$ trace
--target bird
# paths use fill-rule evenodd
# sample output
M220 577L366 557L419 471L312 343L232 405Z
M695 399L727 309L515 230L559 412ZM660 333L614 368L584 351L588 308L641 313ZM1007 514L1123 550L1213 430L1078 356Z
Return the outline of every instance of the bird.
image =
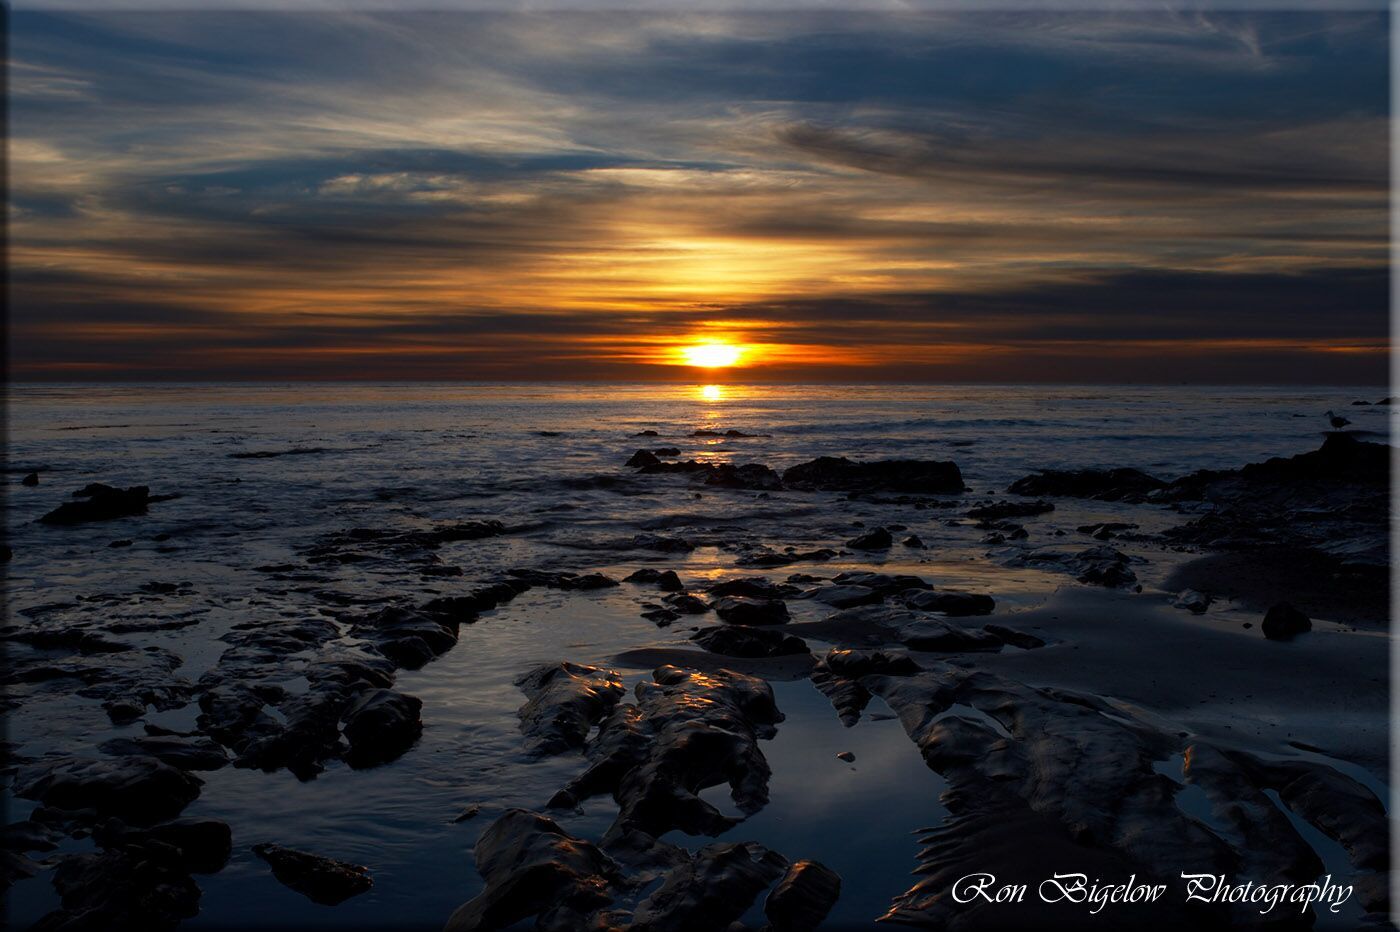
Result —
M1329 420L1331 425L1334 429L1341 430L1352 422L1347 418L1336 415L1333 411L1329 410L1325 413Z

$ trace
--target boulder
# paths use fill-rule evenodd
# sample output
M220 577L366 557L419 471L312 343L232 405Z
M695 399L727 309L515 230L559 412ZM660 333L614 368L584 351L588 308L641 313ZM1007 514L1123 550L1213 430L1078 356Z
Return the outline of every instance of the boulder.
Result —
M950 461L893 460L861 463L838 457L821 457L814 460L791 467L782 474L782 482L788 488L808 490L869 492L878 491L928 493L956 493L964 491L962 476L956 464Z
M808 646L801 639L770 628L726 624L704 629L693 635L691 639L710 652L726 656L750 658L764 658L808 653Z
M764 911L774 932L812 932L819 927L839 898L842 880L834 871L815 861L801 860L790 865L785 874L766 899Z
M38 800L45 806L68 810L92 810L100 816L115 816L128 823L146 825L174 817L199 795L202 780L152 757L123 757L108 759L60 757L40 760L20 768L15 777L15 794L22 798Z
M731 624L744 625L776 625L788 622L790 617L786 604L780 599L757 599L732 596L720 599L713 607L721 620Z
M1139 502L1145 500L1148 494L1166 487L1166 482L1139 470L1130 468L1110 469L1044 470L1013 482L1006 490L1011 493L1032 496L1043 495L1111 501Z
M657 455L649 451L643 449L639 449L626 461L625 466L634 468L638 468L657 465L661 462Z
M103 753L115 756L153 757L180 769L190 771L210 771L220 769L228 763L228 757L223 747L211 739L200 736L189 737L177 736L142 736L116 738L103 743L99 748Z
M869 551L889 549L893 544L893 540L889 531L882 527L873 529L846 542L846 546L852 549Z
M388 689L380 688L365 691L344 714L342 729L349 746L346 759L352 767L361 768L392 761L400 756L416 742L422 731L421 714L422 703L419 699Z
M87 522L109 520L146 514L151 498L148 487L142 486L121 489L94 483L75 493L74 497L79 500L66 502L39 518L39 522L55 525L69 525Z
M1310 631L1312 627L1311 621L1307 615L1285 602L1276 604L1269 608L1262 622L1262 632L1266 638L1276 640L1289 640L1298 634Z
M1051 503L1041 500L1025 502L1002 501L973 507L966 514L970 517L988 521L1019 517L1028 517L1040 515L1053 511L1055 506Z
M520 710L521 730L527 737L527 745L532 751L542 754L556 754L570 749L583 747L590 731L617 703L626 692L621 679L616 672L565 661L536 668L518 679L515 684L530 698Z
M352 897L368 891L373 885L372 878L365 867L269 843L254 845L251 850L270 865L276 879L291 889L322 905L336 905Z
M848 585L834 585L816 590L812 595L813 600L839 608L846 608L877 603L883 601L883 594L873 589L864 586Z

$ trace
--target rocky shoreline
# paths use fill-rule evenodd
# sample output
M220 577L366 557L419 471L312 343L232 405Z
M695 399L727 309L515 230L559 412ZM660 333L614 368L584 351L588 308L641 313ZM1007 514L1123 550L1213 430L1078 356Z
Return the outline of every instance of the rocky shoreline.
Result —
M844 728L858 727L874 702L889 707L930 770L945 780L946 822L928 828L913 883L883 918L938 928L1045 927L1046 915L959 907L946 896L950 880L974 870L1012 875L1083 863L1108 876L1201 870L1307 882L1325 869L1302 824L1340 845L1359 892L1357 922L1388 927L1389 825L1373 788L1331 761L1370 744L1369 767L1384 761L1385 747L1365 731L1388 712L1383 641L1366 643L1349 626L1384 626L1388 609L1390 447L1338 432L1312 453L1166 480L1135 469L1041 471L979 496L953 461L820 458L788 467L676 459L678 447L637 450L612 482L665 485L666 495L745 495L757 508L780 497L858 503L887 517L822 539L783 541L717 527L638 526L631 538L563 542L585 557L569 566L510 567L483 580L440 557L444 550L508 542L530 528L503 518L396 527L353 527L301 543L290 560L255 567L269 583L325 600L315 615L250 614L224 632L204 672L185 676L187 657L147 639L200 624L200 611L129 621L99 609L187 598L188 588L157 582L134 595L27 606L4 629L6 710L67 693L101 705L114 733L84 752L5 749L11 795L33 806L6 830L4 885L48 874L62 904L35 928L170 928L199 913L199 876L221 870L238 843L236 824L183 816L211 774L229 766L315 781L329 767L382 768L413 754L425 726L423 702L397 683L455 649L465 627L492 624L526 593L631 598L663 642L517 670L520 751L535 760L579 757L578 770L532 810L511 807L484 823L473 854L483 886L447 919L452 932L505 928L528 919L539 929L814 929L839 900L843 879L811 851L778 851L749 840L691 843L736 832L770 801L765 747L786 720L767 679L810 680ZM1367 718L1334 745L1297 739L1311 757L1281 759L1274 744L1191 714L1177 691L1220 689L1243 665L1267 671L1283 650L1291 672L1317 687L1348 672L1374 680L1354 689ZM899 564L936 546L935 526L977 535L989 566L1062 578L1075 599L1034 611L1004 611L1001 595L940 584ZM250 848L280 883L319 904L343 903L373 887L373 868L262 840ZM39 519L55 528L140 518L168 496L92 483ZM383 571L427 580L425 597L411 601L335 596L324 574ZM1132 914L1142 927L1256 927L1261 921L1246 908L1175 909ZM1095 664L1130 666L1145 649L1178 683L1118 683ZM1087 500L1146 517L1041 529ZM617 807L609 827L585 838L559 820L602 799ZM1280 583L1238 572L1279 552L1313 576ZM1225 601L1261 615L1226 632L1192 621ZM724 575L697 577L678 561L711 546L730 559ZM1311 675L1296 654L1315 650L1337 666ZM176 730L146 719L181 709L195 714ZM1267 709L1300 683L1278 682L1259 701ZM1157 657L1146 631L1186 646ZM721 811L704 791L727 786L733 812ZM1154 554L1174 561L1164 583L1155 579ZM1175 517L1162 530L1144 530L1153 515ZM1190 656L1192 641L1216 645L1211 655ZM1120 624L1085 621L1118 611Z

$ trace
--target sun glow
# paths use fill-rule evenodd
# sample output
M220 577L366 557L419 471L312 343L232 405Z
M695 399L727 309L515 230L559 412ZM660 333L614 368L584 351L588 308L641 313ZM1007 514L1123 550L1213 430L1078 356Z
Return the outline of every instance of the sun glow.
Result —
M723 400L724 396L724 389L722 385L708 384L700 387L699 391L701 399L708 402L717 402Z
M744 353L743 347L721 342L709 342L683 347L680 352L687 365L705 368L721 368L737 365Z

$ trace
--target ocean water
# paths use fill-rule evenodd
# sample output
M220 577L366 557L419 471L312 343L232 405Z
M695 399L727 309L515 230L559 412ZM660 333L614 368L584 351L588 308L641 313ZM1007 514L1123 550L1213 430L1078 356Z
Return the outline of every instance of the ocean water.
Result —
M69 618L195 618L186 627L130 636L177 652L191 681L217 663L223 634L247 619L321 614L330 594L370 602L417 602L467 589L511 566L601 571L620 577L643 565L675 569L691 584L755 571L734 568L735 546L837 546L863 524L904 522L930 546L873 558L891 571L914 572L943 584L996 594L999 614L1037 603L1065 578L996 565L969 522L830 495L746 492L690 485L683 477L635 477L622 464L636 448L678 447L684 457L785 467L820 455L954 459L977 499L1041 467L1133 466L1167 477L1316 448L1331 408L1361 429L1388 437L1390 407L1351 407L1354 399L1378 400L1386 389L1060 387L220 384L216 385L26 385L8 390L7 536L10 616L58 602ZM424 738L390 765L357 772L335 763L314 781L229 767L212 773L186 815L225 819L235 830L234 860L220 874L201 878L202 914L187 926L435 927L481 887L470 854L478 832L509 805L536 808L583 765L577 755L532 760L521 751L514 678L536 664L563 659L612 666L635 684L650 668L616 659L625 650L683 645L689 621L661 629L639 615L655 590L626 585L592 594L534 590L463 629L458 646L418 671L400 673L396 687L424 699ZM774 683L786 720L765 748L774 772L770 805L721 840L759 840L790 858L813 857L835 866L848 883L832 923L861 927L912 882L917 830L941 819L941 785L896 723L875 714L848 731L809 683ZM328 534L354 527L412 528L484 517L502 520L509 534L441 547L438 562L462 570L459 577L427 576L396 560L312 567L295 583L254 569L301 560L298 551ZM19 754L85 750L140 725L115 729L97 704L45 687L26 694L5 724ZM376 887L339 908L318 907L275 882L247 846L268 840L371 866ZM94 480L175 495L142 517L59 529L33 520ZM14 888L6 906L20 928L57 904L43 874ZM616 812L611 800L597 799L560 818L569 829L596 839ZM643 532L690 537L701 545L684 555L636 551L619 542ZM1085 503L1050 516L1065 526L1117 517L1125 506ZM767 572L772 577L870 566L863 556ZM191 706L144 719L173 728L188 728L198 710ZM690 436L700 428L763 435L733 440ZM149 581L182 584L175 594L142 593ZM793 602L797 619L819 618L814 603ZM483 807L476 820L450 822L467 804ZM10 799L10 819L22 818L32 804ZM18 484L29 470L41 471L37 488ZM856 752L854 765L834 760L837 749Z

